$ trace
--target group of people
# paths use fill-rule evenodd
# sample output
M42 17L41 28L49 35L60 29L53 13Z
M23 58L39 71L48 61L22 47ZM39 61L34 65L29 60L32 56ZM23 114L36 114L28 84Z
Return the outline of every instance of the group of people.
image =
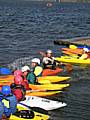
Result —
M37 79L38 76L42 76L43 69L55 69L56 65L56 62L55 61L51 50L47 50L46 53L41 52L39 53L43 56L42 63L39 58L35 58L31 60L31 65L29 66L24 65L26 66L24 66L19 70L14 71L14 83L10 86L6 85L8 86L3 86L0 92L0 120L4 117L8 118L6 119L8 120L11 114L15 113L17 111L16 107L17 109L17 103L23 98L24 101L25 97L25 90L31 89L29 88L29 84L36 84L38 82ZM16 89L16 88L20 88L21 89Z
M36 84L38 83L37 78L37 77L42 76L43 69L55 69L58 65L57 61L56 63L54 56L53 58L53 54L52 50L47 50L46 53L41 52L39 53L43 56L42 63L41 60L39 58L35 58L31 60L31 65L29 66L24 65L26 66L24 66L19 70L14 71L14 83L10 86L6 85L8 86L3 86L0 92L0 120L2 120L2 117L6 118L7 120L9 119L11 114L15 113L17 110L17 104L20 100L24 100L25 98L25 90L29 90L30 88L29 89L29 84ZM86 48L83 49L83 54L78 58L80 59L85 59L90 58L89 50ZM21 89L16 89L19 88Z

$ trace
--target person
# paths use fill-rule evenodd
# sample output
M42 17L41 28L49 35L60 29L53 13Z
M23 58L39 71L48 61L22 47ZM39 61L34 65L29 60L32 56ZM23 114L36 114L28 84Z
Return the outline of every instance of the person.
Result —
M45 69L49 68L50 69L55 69L57 63L56 62L54 56L53 58L53 54L52 50L47 50L46 52L46 56L44 56L42 61L44 68Z
M31 64L32 70L34 73L36 77L38 77L42 76L43 69L40 64L40 59L39 58L35 58L31 60Z
M17 70L15 71L14 72L14 82L17 86L17 84L20 85L20 84L24 86L26 90L29 88L28 81L25 79L21 70Z
M81 57L78 58L82 60L88 59L88 52L89 52L88 48L83 48L83 55L82 53Z
M8 119L9 119L11 114L14 114L17 110L17 101L16 97L11 91L11 90L10 86L6 85L4 86L2 86L2 88L0 92L1 96L0 94L0 111L3 111L1 112L0 113L0 117L1 119L3 114L7 120ZM3 113L2 114L2 112L3 112Z
M22 76L22 71L20 70L15 70L14 73L14 77L18 76Z
M23 74L24 80L28 80L28 83L31 84L36 84L36 78L35 74L31 71L30 72L30 68L27 66L23 66L25 67L21 67L23 68L21 69Z

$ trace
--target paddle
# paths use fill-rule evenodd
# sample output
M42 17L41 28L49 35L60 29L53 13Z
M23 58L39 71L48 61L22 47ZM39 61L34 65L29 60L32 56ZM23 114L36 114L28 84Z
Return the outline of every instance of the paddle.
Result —
M65 66L67 71L70 73L73 69L72 65L68 63L61 63L57 61L55 60L57 63L60 63L60 66L64 66L63 65ZM42 51L37 52L43 57L46 57L46 53Z

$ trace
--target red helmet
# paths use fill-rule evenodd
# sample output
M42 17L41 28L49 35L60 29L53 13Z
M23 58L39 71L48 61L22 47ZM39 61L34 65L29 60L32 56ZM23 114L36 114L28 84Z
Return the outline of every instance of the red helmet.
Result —
M16 70L14 73L15 78L17 76L22 76L22 71L20 70Z
M24 83L24 81L22 77L20 76L16 76L14 79L14 83L17 85L23 85Z

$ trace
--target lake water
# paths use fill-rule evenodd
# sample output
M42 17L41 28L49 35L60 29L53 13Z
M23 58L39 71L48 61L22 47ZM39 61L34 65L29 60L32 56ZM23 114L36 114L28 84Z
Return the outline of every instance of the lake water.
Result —
M38 51L42 50L44 51L48 49L52 49L55 55L56 56L60 56L60 53L59 48L62 46L57 46L53 44L53 41L62 38L70 38L75 37L90 36L90 4L83 4L77 3L79 4L71 3L53 3L53 7L47 7L45 2L33 2L20 0L7 0L9 1L4 0L0 0L0 57L0 64L5 65L12 63L15 59L23 58L28 57L39 56ZM66 92L64 94L51 97L48 98L52 99L57 100L62 100L68 104L67 107L49 112L50 115L52 120L90 120L90 72L89 68L85 68L73 66L74 70L72 74L65 73L65 75L68 75L72 77L70 81L70 86Z

